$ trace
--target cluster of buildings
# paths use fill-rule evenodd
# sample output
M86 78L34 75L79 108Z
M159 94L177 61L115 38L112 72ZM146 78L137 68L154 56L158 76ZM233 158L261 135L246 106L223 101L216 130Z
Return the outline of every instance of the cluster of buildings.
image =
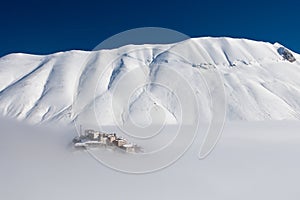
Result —
M73 141L75 147L83 147L98 146L102 146L106 147L108 146L112 147L116 147L123 150L127 152L135 153L140 152L142 151L141 147L135 144L133 144L129 142L125 139L117 136L115 133L111 134L93 130L89 129L91 130L85 130L84 134L74 138Z

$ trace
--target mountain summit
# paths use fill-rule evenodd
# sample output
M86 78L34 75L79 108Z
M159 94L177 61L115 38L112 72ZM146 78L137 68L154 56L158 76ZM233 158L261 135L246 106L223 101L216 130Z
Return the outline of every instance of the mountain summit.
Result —
M158 44L128 45L117 49L86 52L76 50L46 55L32 55L19 53L6 55L0 59L0 115L27 121L31 123L56 122L69 123L77 119L88 119L92 112L104 125L112 125L117 120L125 124L130 118L142 125L157 121L155 112L164 112L164 120L168 123L176 123L180 122L181 110L180 105L186 102L179 102L175 92L183 91L181 81L188 82L199 105L197 113L204 122L212 118L211 98L217 98L212 88L214 82L210 80L210 74L215 73L220 74L225 93L226 120L246 120L250 121L265 120L293 120L300 119L300 56L277 43L275 44L253 41L245 39L217 38L204 37L206 38L195 38L173 44L163 45ZM122 92L114 93L120 88L127 88L132 87L132 94L127 94L130 99L123 99ZM290 62L283 52L289 52L295 60ZM178 73L175 79L173 73Z

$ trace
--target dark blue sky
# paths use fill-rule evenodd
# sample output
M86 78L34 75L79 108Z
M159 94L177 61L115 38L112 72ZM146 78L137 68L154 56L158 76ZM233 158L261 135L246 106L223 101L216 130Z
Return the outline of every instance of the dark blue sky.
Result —
M91 50L100 42L113 35L129 29L148 26L170 28L193 37L204 36L226 36L247 38L272 42L279 42L295 51L300 53L300 3L296 1L262 1L258 0L246 1L199 0L171 1L145 1L141 0L135 1L90 1L86 0L82 1L16 1L1 1L0 12L1 27L0 38L0 56L13 52L21 52L39 54L44 54L73 49Z

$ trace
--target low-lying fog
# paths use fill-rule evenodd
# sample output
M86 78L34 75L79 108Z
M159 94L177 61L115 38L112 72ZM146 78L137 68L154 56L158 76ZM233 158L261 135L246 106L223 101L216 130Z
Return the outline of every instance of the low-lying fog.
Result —
M223 200L244 199L242 200L265 199L280 200L285 199L298 200L300 196L299 184L300 180L300 135L300 122L239 122L226 124L221 139L212 153L202 161L197 158L202 140L197 138L188 151L174 164L164 169L151 173L134 175L120 172L110 169L99 162L85 150L75 149L72 145L72 140L77 134L74 128L32 127L2 119L0 123L1 128L0 133L0 199L11 200L37 200L70 199L74 200L91 199L130 199L134 200L173 199L188 199ZM109 156L120 156L120 153L108 151Z

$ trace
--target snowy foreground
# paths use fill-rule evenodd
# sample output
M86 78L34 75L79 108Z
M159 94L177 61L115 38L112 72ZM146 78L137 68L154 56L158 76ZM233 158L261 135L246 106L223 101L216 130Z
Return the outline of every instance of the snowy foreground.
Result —
M299 156L300 152L300 137L299 133L300 123L296 122L235 122L227 123L223 136L213 152L205 160L198 160L199 145L201 141L197 137L195 142L183 157L169 167L153 173L136 175L122 173L111 169L99 163L85 151L77 150L73 148L70 142L76 135L72 129L56 131L45 127L33 128L2 120L0 121L1 129L0 135L1 139L0 152L1 163L0 168L0 199L22 199L26 200L69 199L77 200L86 199L116 199L123 198L135 200L172 199L239 200L267 199L278 200L286 199L293 200L298 200L300 196L299 186L300 174L299 170L300 166ZM108 153L115 155L114 151Z

